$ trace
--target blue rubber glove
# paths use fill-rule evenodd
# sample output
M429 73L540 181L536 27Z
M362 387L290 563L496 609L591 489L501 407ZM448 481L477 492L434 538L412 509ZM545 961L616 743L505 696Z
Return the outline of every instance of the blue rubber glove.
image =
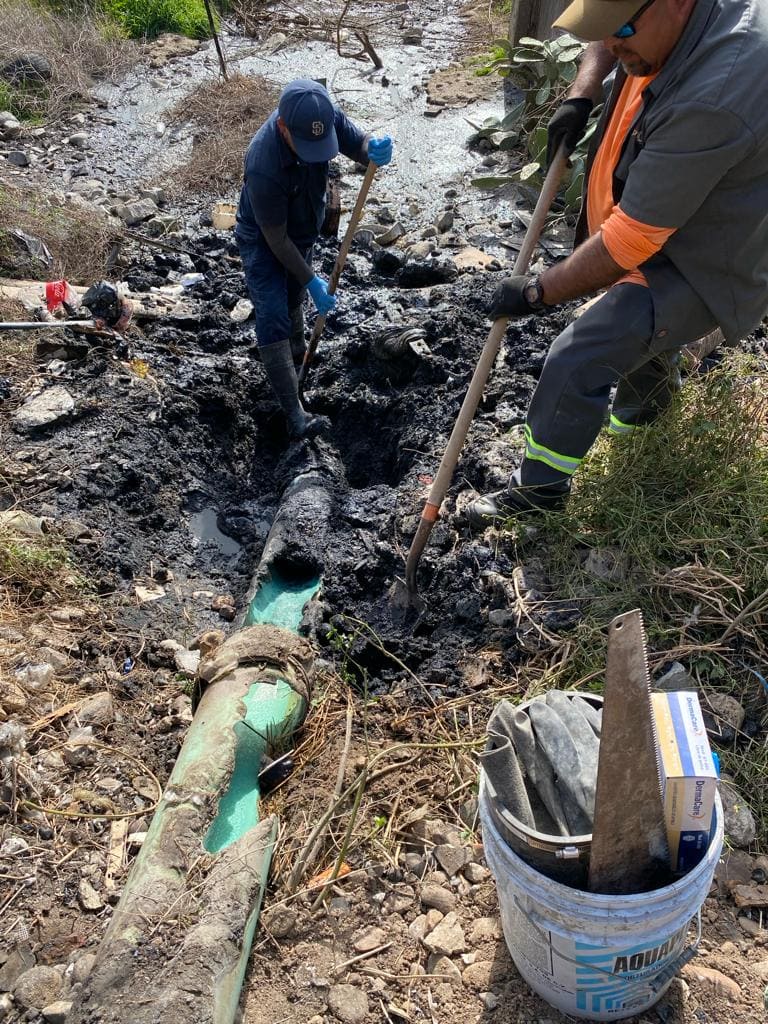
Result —
M327 282L320 277L315 275L306 286L319 314L326 315L336 306L336 298L334 294L329 294Z
M379 167L383 166L391 161L393 145L392 140L389 136L384 136L380 138L372 138L368 140L367 147L367 154L369 159Z

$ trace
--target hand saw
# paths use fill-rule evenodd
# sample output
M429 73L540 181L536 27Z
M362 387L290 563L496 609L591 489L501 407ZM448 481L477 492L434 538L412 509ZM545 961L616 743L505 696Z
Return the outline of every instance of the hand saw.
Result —
M629 894L646 892L668 883L670 875L669 859L654 721L652 709L644 630L641 611L634 610L612 619L609 628L602 728L599 752L594 821L590 854L589 889L593 892L609 894Z

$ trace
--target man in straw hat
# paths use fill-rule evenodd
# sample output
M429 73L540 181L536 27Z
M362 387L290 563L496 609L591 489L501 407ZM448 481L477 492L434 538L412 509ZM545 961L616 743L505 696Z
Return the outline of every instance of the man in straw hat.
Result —
M768 93L764 84L768 57L768 4L761 0L607 0L574 0L554 24L590 41L567 99L554 114L548 129L548 158L563 144L569 154L584 133L593 104L602 99L604 78L614 76L588 155L584 198L573 255L535 277L508 277L495 292L490 311L492 318L543 315L560 303L606 289L602 297L553 341L526 416L524 457L505 490L480 497L467 509L470 524L481 527L496 517L560 506L568 496L571 480L604 424L613 385L617 385L608 426L614 434L628 434L657 417L680 385L677 364L680 347L720 327L726 342L735 343L757 327L768 307Z

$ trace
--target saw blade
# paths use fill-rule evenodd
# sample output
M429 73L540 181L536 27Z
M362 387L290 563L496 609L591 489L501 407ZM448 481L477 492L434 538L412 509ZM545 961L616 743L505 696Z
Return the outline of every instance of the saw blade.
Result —
M652 707L645 635L641 612L634 610L614 618L609 627L604 700L589 873L589 889L595 893L626 894L645 892L667 883L669 879L669 858L654 717Z

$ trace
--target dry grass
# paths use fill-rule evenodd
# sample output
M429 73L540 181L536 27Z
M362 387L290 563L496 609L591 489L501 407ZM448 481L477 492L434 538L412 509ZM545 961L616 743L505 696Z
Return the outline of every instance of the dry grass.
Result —
M93 9L78 19L56 14L42 6L23 0L4 0L0 5L0 33L3 61L23 54L37 53L47 58L52 68L52 79L36 89L8 89L6 100L16 107L16 115L39 119L56 117L65 114L80 99L86 96L93 79L112 76L128 67L135 59L135 45L124 38L114 23Z
M264 78L235 75L227 81L212 81L204 83L177 105L171 114L171 120L177 122L192 122L195 128L195 142L192 155L187 164L175 173L167 185L172 192L180 193L203 189L223 190L241 181L244 155L252 136L275 107L279 96L279 89Z
M0 276L41 280L49 280L63 277L75 284L89 284L105 275L107 259L117 235L105 218L97 218L92 211L69 205L62 205L34 190L0 186ZM45 242L53 257L53 266L49 268L25 255L8 231L14 227Z

